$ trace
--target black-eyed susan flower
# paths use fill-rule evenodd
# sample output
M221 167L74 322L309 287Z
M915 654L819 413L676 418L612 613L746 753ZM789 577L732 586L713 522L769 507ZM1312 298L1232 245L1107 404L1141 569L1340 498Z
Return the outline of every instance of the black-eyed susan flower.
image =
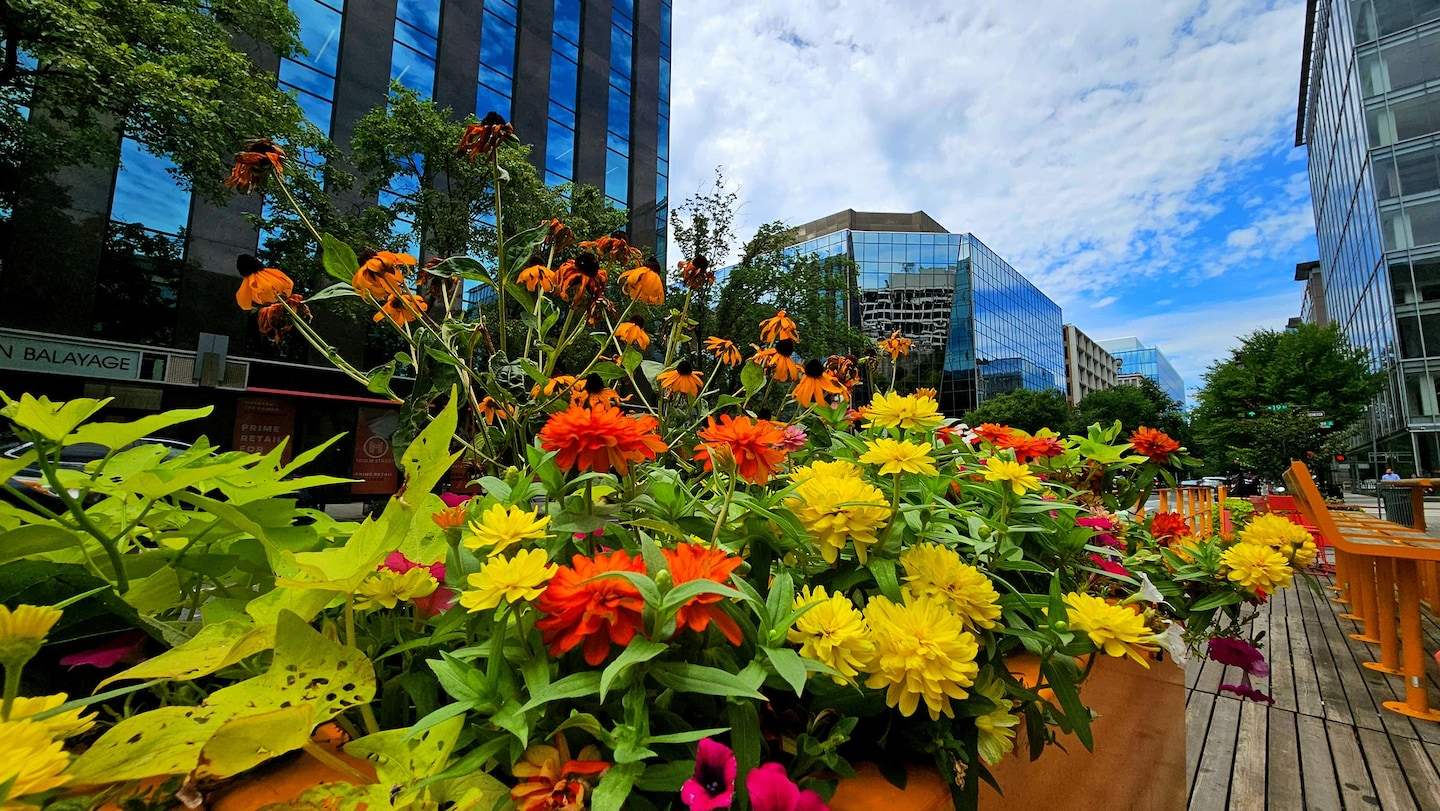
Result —
M269 139L262 138L248 140L235 156L232 171L224 184L244 193L249 193L261 187L266 176L270 173L283 177L283 163L286 157L285 152Z
M352 287L360 294L378 300L383 300L390 295L402 291L405 279L405 272L403 268L415 266L418 262L414 257L408 254L385 251L366 251L359 256L360 266L352 278Z
M608 273L600 264L596 255L587 252L579 254L576 258L565 261L557 271L557 290L560 297L567 302L579 303L588 298L597 298L604 295L608 279Z
M803 368L793 360L794 348L794 340L787 338L777 341L773 347L760 350L752 357L752 361L760 364L767 369L776 381L783 382L798 380Z
M497 421L508 419L513 416L514 408L490 396L486 395L478 402L478 412L483 418L487 424L492 425Z
M661 372L657 378L663 389L670 394L685 394L692 398L698 397L702 387L703 375L687 360L682 360L674 369Z
M402 326L416 319L419 313L424 313L429 307L421 296L412 294L399 294L391 293L381 306L381 311L376 313L373 319L376 323L384 321L387 317L395 323Z
M615 331L615 337L626 344L635 346L641 352L648 350L651 340L649 336L645 331L641 322L636 318L619 325Z
M760 325L762 341L773 343L785 339L798 340L798 334L795 322L789 318L785 310L781 310L773 317L762 321Z
M457 148L457 155L467 155L472 159L493 154L504 143L515 138L514 127L495 111L490 111L477 123L467 125L463 131L461 140Z
M236 294L237 305L242 309L247 311L259 306L270 305L293 293L294 283L286 274L275 268L266 268L255 256L248 254L242 254L237 257L236 267L242 278Z
M825 369L821 361L813 359L805 364L799 381L792 392L792 396L801 406L826 405L830 395L839 396L843 398L846 394L846 389L836 381L831 373Z
M517 277L517 281L533 293L538 288L548 293L554 291L558 278L556 272L542 264L533 264L520 272Z
M572 406L577 405L588 407L606 406L615 407L628 398L622 398L617 391L609 387L599 374L591 373L582 380L576 382L571 399Z
M700 291L714 282L715 274L711 268L711 262L702 254L697 254L692 259L680 261L678 268L681 274L682 284L688 289L695 291Z
M309 321L312 317L311 310L300 295L292 294L284 299L284 303L278 302L261 308L257 316L257 326L262 335L279 344L293 328L292 311L299 317Z
M892 361L897 360L900 356L907 355L910 351L913 345L913 341L902 336L898 330L893 332L889 338L882 340L878 342L879 347L889 355Z
M659 263L652 257L643 263L620 274L620 278L625 294L635 301L646 304L655 305L663 302L665 293L663 280L659 273Z
M558 375L549 379L543 384L536 384L531 390L531 399L539 399L543 397L553 397L558 393L573 389L577 381L576 377L572 375Z
M733 341L723 338L712 336L705 340L704 348L713 354L717 361L726 365L733 366L740 364L743 359L739 350Z

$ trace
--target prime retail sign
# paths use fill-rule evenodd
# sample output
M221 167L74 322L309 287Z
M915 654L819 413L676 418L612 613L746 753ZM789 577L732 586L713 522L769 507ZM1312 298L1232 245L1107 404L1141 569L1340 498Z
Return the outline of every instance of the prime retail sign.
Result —
M141 352L133 350L98 346L7 334L0 334L0 368L38 372L124 380L136 380L141 378Z

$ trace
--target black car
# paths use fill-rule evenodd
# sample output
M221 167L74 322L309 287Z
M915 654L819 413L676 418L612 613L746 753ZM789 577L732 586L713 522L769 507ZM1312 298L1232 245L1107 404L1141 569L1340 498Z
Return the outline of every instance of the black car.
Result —
M34 464L23 469L7 480L7 487L0 489L0 497L12 503L28 507L24 500L16 496L12 490L22 493L31 501L53 512L60 512L65 510L63 502L50 488L39 465ZM104 458L111 450L105 446L93 443L78 443L62 448L58 465L63 468L83 472L88 463ZM142 445L161 445L167 448L166 458L172 458L190 449L191 444L167 438L146 437L128 446L124 450ZM11 460L18 460L32 450L33 442L22 442L8 447L0 452L0 457Z

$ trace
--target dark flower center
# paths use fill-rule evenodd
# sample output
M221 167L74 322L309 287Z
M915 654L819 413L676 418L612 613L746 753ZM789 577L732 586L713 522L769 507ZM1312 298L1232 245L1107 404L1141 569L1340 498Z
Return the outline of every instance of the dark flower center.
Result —
M241 274L242 277L247 277L264 269L264 265L254 256L248 253L238 255L236 262L237 271Z
M794 340L786 338L779 341L775 344L775 349L777 353L783 356L788 357L794 353L795 349Z
M587 276L593 277L599 272L600 268L598 259L594 254L586 253L581 253L575 260L576 267L579 271Z
M591 373L586 377L585 388L586 392L593 395L601 393L606 388L603 380L597 373Z
M757 410L757 418L763 420L769 420L773 415L772 411L768 406Z
M661 269L659 262L653 255L644 262L645 267L658 275Z
M694 369L691 363L687 360L682 360L677 367L677 373L683 376L687 377L693 374Z
M702 272L706 270L710 267L710 261L702 254L697 254L694 258L691 263L696 269Z
M822 363L817 359L811 359L804 364L804 372L807 377L818 379L822 377L824 373L824 368Z

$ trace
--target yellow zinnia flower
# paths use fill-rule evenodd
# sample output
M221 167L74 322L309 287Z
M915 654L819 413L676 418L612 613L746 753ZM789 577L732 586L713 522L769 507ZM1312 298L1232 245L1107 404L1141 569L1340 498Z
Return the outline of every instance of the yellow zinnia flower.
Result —
M93 726L96 713L82 715L82 709L74 709L45 719L38 722L47 728L51 737L57 739L68 738L88 730ZM10 720L15 721L53 710L66 702L69 696L65 693L59 693L47 696L25 697L16 697L10 711Z
M912 395L901 395L892 392L876 395L871 401L867 414L866 427L871 427L927 430L938 426L944 418L939 414L937 403L931 398Z
M384 568L361 583L356 593L355 609L368 610L382 607L393 610L399 603L433 594L440 584L425 567L417 567L401 573Z
M861 463L881 465L878 472L882 475L889 475L907 472L933 476L937 474L937 469L929 454L930 447L921 444L899 441L888 438L880 438L867 443L867 452L858 458Z
M1274 549L1284 555L1294 568L1306 568L1313 562L1318 551L1310 531L1279 515L1268 513L1253 517L1239 535L1242 542L1260 545Z
M48 791L66 783L70 778L62 774L70 762L61 742L53 740L49 729L42 723L22 719L0 722L0 807L7 811L35 807L19 801L25 797Z
M818 460L807 465L794 469L790 474L791 481L797 484L813 477L846 477L858 480L862 478L862 469L847 460L840 460L828 461Z
M1002 614L998 603L999 595L988 577L975 567L965 564L954 550L931 543L911 547L901 552L899 561L905 572L905 588L914 597L928 597L946 605L961 617L968 627L988 629L995 627L996 621Z
M550 521L550 516L538 516L534 510L525 510L519 507L496 504L484 511L479 519L471 521L469 525L472 535L462 541L466 547L473 550L488 548L488 554L495 554L523 540L541 540L547 536L546 528Z
M977 686L974 692L991 700L996 708L985 715L976 716L975 721L978 732L978 750L982 759L986 765L993 766L1014 748L1015 727L1019 724L1020 718L1011 711L1013 703L1004 697L1004 683L995 680L991 680L982 686Z
M36 654L43 643L45 637L62 615L62 611L53 607L21 604L12 610L0 604L0 662L8 666L22 665Z
M897 708L905 716L913 715L923 699L932 721L943 715L954 718L950 700L967 698L979 668L974 660L979 649L976 638L965 630L960 618L935 601L921 597L904 604L896 604L881 595L871 599L865 610L865 617L870 626L876 651L867 670L870 674L865 686L875 689L886 688L886 705Z
M1228 571L1227 578L1251 592L1261 589L1268 593L1291 586L1293 572L1286 557L1280 552L1270 547L1252 543L1239 542L1233 545L1221 555L1222 570Z
M791 510L804 525L827 562L834 563L848 539L854 542L857 560L866 563L869 546L878 542L877 529L891 514L884 492L861 479L843 476L811 476L800 483L787 501Z
M472 613L497 607L502 601L508 603L536 600L544 591L546 584L558 569L557 565L549 562L547 554L543 549L520 550L512 558L492 557L478 571L468 576L467 581L472 588L462 593L458 602Z
M828 594L823 586L803 589L793 602L792 611L807 605L813 606L799 617L787 634L788 641L801 645L800 656L828 665L844 677L831 677L836 683L843 684L856 678L865 667L874 649L863 615L844 594Z
M1032 474L1028 465L1011 461L998 457L991 457L986 459L983 474L987 481L996 482L1008 482L1016 495L1022 495L1028 490L1041 488L1039 478Z
M1128 606L1111 605L1097 596L1081 593L1070 593L1064 597L1069 627L1073 631L1087 634L1093 644L1107 655L1114 657L1129 656L1148 669L1150 663L1140 652L1158 650L1155 640L1156 636L1147 626L1143 616Z

